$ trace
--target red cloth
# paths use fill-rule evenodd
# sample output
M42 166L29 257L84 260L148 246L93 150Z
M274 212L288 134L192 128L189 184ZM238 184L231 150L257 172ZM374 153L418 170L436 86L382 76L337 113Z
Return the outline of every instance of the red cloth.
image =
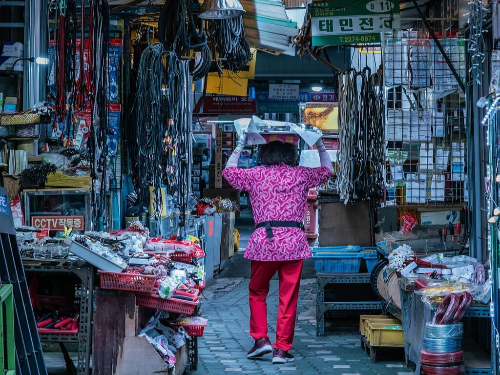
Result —
M268 338L267 309L266 299L269 291L269 282L276 272L278 272L279 278L279 304L278 317L276 331L276 340L273 347L287 351L291 349L293 342L299 292L300 282L303 260L295 260L293 261L251 261L251 280L249 286L249 301L251 313L250 324L250 334L256 340L263 338Z

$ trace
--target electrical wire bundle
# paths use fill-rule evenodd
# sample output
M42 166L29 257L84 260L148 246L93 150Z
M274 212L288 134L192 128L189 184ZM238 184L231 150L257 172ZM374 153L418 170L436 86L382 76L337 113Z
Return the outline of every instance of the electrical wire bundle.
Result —
M218 52L219 58L226 59L226 65L228 69L234 72L241 71L253 57L248 43L246 37L242 15L228 19L212 20L207 20L208 37L213 48Z
M345 204L359 200L369 200L375 203L379 201L383 193L384 180L383 175L384 153L383 99L380 86L375 90L375 84L380 85L381 80L377 73L372 75L370 68L365 68L361 71L351 70L339 75L339 149L338 156L339 170L337 174L338 188L340 198Z
M179 205L182 220L187 204L188 195L190 188L190 176L189 163L192 157L191 144L191 123L192 105L190 92L191 88L191 78L189 74L189 61L181 61L174 52L165 50L164 46L160 42L150 46L143 51L139 67L138 82L136 101L134 108L136 120L136 134L139 151L137 161L138 180L136 185L139 202L148 203L149 186L152 186L155 202L151 216L158 217L162 211L162 203L161 186L167 185L169 194L175 197Z
M175 52L179 57L189 55L192 50L200 52L197 57L193 71L193 79L198 80L204 77L209 71L211 64L211 59L210 48L208 47L207 40L202 19L198 17L201 7L197 0L167 0L163 6L158 24L159 34L159 39L166 50Z
M441 324L427 323L425 329L423 348L420 359L421 367L421 373L428 375L444 375L455 374L459 375L464 374L464 370L463 361L464 357L461 348L463 333L463 326L461 323L455 324Z

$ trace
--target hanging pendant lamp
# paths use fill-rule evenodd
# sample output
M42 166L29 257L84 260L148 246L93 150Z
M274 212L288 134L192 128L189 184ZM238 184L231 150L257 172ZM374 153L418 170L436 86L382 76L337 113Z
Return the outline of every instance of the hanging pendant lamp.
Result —
M202 7L202 13L200 13L198 17L203 19L214 20L227 19L232 18L243 15L245 11L242 5L239 0L205 0Z

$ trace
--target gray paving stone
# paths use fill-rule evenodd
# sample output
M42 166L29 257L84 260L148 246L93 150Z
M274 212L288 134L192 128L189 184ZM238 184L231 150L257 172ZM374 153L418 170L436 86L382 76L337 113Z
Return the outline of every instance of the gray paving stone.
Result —
M414 373L403 367L403 359L377 363L371 363L368 355L360 349L359 334L355 329L343 331L324 337L316 337L315 320L315 284L306 280L301 284L301 298L299 298L298 315L299 319L296 328L294 346L291 352L297 360L293 363L277 366L272 364L272 355L268 354L260 360L248 360L245 353L253 346L253 339L249 336L248 280L238 279L218 279L216 285L220 283L216 291L210 287L203 293L211 299L203 301L203 316L210 320L204 336L199 339L199 354L200 363L198 371L188 373L189 375L248 374L261 374L272 375L276 374L317 375L330 374L347 375L351 374L362 375L409 375ZM275 329L278 301L278 282L272 280L268 302L268 331L271 341L275 341Z

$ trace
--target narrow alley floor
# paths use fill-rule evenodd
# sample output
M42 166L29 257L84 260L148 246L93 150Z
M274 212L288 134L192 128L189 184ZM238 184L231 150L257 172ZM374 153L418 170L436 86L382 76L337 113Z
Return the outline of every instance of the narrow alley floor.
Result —
M205 299L202 305L203 316L209 320L204 336L199 339L199 363L197 371L189 372L190 375L212 375L236 373L247 374L292 374L315 375L319 374L360 375L388 374L403 375L413 375L413 370L405 368L403 354L389 351L387 358L381 358L381 362L371 363L369 356L360 348L360 337L356 326L338 327L326 337L316 337L315 303L316 295L316 280L312 278L303 279L301 285L294 347L291 352L295 355L295 362L283 365L272 365L272 355L268 355L260 360L248 360L245 353L253 346L253 341L249 334L248 277L227 277L223 275L247 274L246 266L243 254L239 252L228 268L216 282L204 291ZM269 337L274 341L278 301L278 280L272 280L268 302Z

